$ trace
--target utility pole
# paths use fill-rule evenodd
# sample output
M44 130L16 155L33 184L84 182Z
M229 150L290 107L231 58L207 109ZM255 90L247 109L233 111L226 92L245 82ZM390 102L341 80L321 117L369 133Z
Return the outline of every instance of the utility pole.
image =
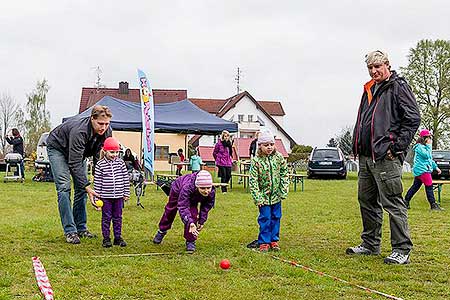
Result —
M237 84L237 93L238 95L241 91L240 86L240 80L242 72L241 71L239 67L237 69L237 74L235 78L235 80Z
M97 92L98 92L100 88L104 87L104 86L101 82L101 77L102 71L100 67L101 66L96 66L98 67L93 67L93 69L95 69L96 76L95 87L97 88Z

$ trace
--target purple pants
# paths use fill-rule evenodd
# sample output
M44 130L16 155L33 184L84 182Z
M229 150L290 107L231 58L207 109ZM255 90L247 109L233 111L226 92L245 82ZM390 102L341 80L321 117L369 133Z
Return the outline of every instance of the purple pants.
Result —
M177 206L178 204L178 198L170 194L168 203L166 204L164 212L159 223L159 227L160 231L166 231L170 229L172 225L178 210ZM189 224L184 224L184 238L189 242L195 241L198 238L189 232ZM194 223L197 223L198 219L198 210L197 206L190 207L190 212L193 219Z
M121 237L122 223L122 218L123 198L118 198L114 199L103 199L102 216L102 234L104 239L110 238L110 225L112 220L114 238L118 238Z

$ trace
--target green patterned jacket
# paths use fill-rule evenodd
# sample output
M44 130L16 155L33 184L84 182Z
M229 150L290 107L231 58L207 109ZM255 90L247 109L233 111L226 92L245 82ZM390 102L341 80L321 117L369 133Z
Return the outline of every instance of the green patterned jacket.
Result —
M251 161L249 185L252 197L256 205L271 205L279 202L282 200L287 198L289 187L289 183L287 162L279 152L276 152L268 156L255 156Z

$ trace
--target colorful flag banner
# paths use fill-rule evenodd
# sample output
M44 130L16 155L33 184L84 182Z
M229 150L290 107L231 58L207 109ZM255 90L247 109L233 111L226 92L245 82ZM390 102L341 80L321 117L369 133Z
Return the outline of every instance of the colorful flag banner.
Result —
M154 105L152 91L148 80L144 72L138 69L138 76L140 91L141 106L142 116L142 140L144 160L144 166L149 172L154 173Z

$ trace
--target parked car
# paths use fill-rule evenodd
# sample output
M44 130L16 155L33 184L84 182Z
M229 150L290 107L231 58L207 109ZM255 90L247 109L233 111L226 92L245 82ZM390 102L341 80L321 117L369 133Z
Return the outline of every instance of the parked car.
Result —
M339 148L335 147L329 147L321 148L315 147L311 153L309 159L307 172L308 178L323 176L336 176L342 179L345 179L347 175L347 170L345 162L345 158L342 152Z
M433 179L450 179L450 150L433 150L432 153L433 160L435 161L439 168L442 172L439 176L436 171L433 171L432 176Z

